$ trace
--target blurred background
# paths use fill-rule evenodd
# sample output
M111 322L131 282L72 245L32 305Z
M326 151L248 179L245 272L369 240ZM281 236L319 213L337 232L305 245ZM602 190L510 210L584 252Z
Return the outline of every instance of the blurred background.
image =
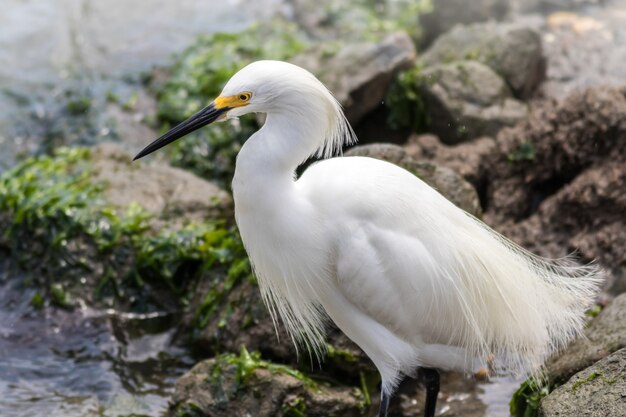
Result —
M321 366L304 354L298 359L287 335L277 339L234 224L230 185L236 155L245 139L262 124L262 117L249 116L201 130L141 162L130 164L131 156L164 131L209 103L238 68L258 59L284 59L313 71L339 99L361 142L346 154L373 156L399 164L438 189L447 198L523 246L543 256L560 257L573 252L581 262L597 261L610 275L591 317L586 340L580 340L549 364L545 387L539 391L522 378L444 375L438 415L504 417L567 414L608 403L601 415L624 415L625 368L616 370L605 362L626 364L626 277L626 0L275 0L171 1L4 0L0 20L0 416L180 416L372 416L378 408L377 374L368 359L338 331L330 330L327 356ZM391 416L420 416L424 395L416 381L406 381L391 409Z

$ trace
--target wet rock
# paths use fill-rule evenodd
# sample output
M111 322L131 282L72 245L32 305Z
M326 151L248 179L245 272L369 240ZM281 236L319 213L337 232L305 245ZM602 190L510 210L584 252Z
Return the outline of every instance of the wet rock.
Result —
M382 143L355 147L349 150L345 156L366 156L384 160L393 163L402 167L413 173L424 181L430 185L455 204L466 211L476 216L480 216L482 213L476 190L456 172L450 169L425 160L414 160L402 147L395 145Z
M568 380L576 373L590 366L618 350L626 347L626 293L615 298L584 330L584 336L577 339L560 355L547 363L547 371L552 382L562 383Z
M412 41L406 33L398 32L387 36L379 42L363 42L347 43L337 48L336 44L321 44L300 55L293 58L291 62L308 69L316 75L333 93L343 106L347 119L355 126L365 115L380 105L390 83L397 72L411 66L415 59L415 49Z
M621 417L626 415L626 348L623 348L575 375L565 384L555 390L541 401L539 415L543 417L579 416L600 417Z
M469 2L462 0L439 0L433 2L433 10L429 13L423 14L419 16L419 20L422 31L422 45L428 45L439 36L458 24L466 24L486 21L492 19L501 19L505 17L509 11L510 7L510 0L478 0Z
M228 218L232 212L232 199L228 193L210 182L201 179L187 171L162 164L131 163L131 156L118 146L107 142L93 149L92 162L95 169L94 180L105 182L107 186L104 192L105 200L123 212L133 203L138 204L157 217L164 219L175 219L180 216L186 221Z
M476 137L493 135L506 126L511 126L527 117L527 109L524 104L514 99L508 86L495 72L485 65L475 61L459 61L426 68L419 74L422 96L431 131L439 136L444 143L452 144Z
M244 351L240 357L224 356L200 362L190 371L178 380L171 405L171 416L218 417L242 417L247 416L272 417L302 415L323 417L332 415L350 417L364 416L362 395L357 389L348 387L332 387L316 383L296 371L284 366L263 361L259 358Z
M509 24L488 22L465 26L461 25L457 26L437 39L431 47L421 56L419 61L425 66L429 66L463 60L475 60L487 65L504 79L517 97L529 97L536 89L545 77L546 73L546 64L542 49L541 35L533 29L515 24Z
M186 326L191 328L196 327L193 344L207 354L216 354L222 352L237 353L242 345L253 351L259 351L265 357L274 360L280 360L284 363L294 363L296 353L291 339L282 325L274 326L266 307L263 302L257 285L249 281L241 282L233 288L227 289L218 283L216 288L210 277L200 280L200 286L190 304L189 314L184 321ZM202 310L202 305L207 294L217 292L226 292L223 300L216 300L215 305L206 315L205 322L198 323L198 312Z

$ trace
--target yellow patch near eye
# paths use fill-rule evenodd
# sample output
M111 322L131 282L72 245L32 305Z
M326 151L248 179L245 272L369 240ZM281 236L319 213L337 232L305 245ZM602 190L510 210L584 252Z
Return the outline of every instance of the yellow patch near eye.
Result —
M245 106L249 101L252 95L250 92L243 92L232 96L224 97L220 96L215 99L215 106L217 109L228 108L233 108Z

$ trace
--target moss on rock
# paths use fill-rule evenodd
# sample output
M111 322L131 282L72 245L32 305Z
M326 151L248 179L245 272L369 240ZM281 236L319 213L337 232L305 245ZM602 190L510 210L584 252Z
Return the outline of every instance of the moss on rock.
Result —
M132 202L123 207L112 204L107 196L110 185L98 176L95 155L99 152L81 148L59 149L53 155L30 158L0 177L0 246L6 250L16 266L33 276L29 281L45 290L32 304L39 309L47 303L70 308L77 298L141 311L180 305L193 287L198 276L211 270L227 274L230 268L237 268L231 275L238 276L245 267L238 260L247 259L236 229L217 219L195 220L183 225L176 220L162 219L142 205Z
M357 387L336 386L316 381L298 371L287 366L263 360L258 353L250 353L243 347L239 355L227 354L199 363L178 381L172 403L170 416L223 416L246 415L291 417L312 416L360 416L365 414L364 396Z

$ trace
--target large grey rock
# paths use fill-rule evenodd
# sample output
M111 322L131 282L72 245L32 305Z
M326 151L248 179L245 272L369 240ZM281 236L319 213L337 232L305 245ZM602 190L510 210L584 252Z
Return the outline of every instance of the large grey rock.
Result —
M350 387L330 387L315 383L302 377L298 372L283 366L262 361L253 356L243 354L239 357L221 357L200 362L178 380L171 404L171 416L218 417L244 417L248 416L267 417L283 417L303 415L312 416L331 416L354 417L361 416L362 399L358 391Z
M95 170L94 181L104 181L107 185L104 194L106 201L124 212L133 203L137 203L158 218L174 220L178 217L185 221L219 218L228 218L232 211L232 198L228 193L217 186L186 171L161 163L149 164L141 162L131 163L131 156L118 146L111 143L105 143L93 149L92 158Z
M621 349L590 367L576 374L565 384L555 390L541 401L540 405L539 416L544 417L568 417L572 416L589 417L621 417L626 416L626 349Z
M584 331L584 336L577 339L558 357L550 361L547 365L548 374L551 380L557 383L565 382L574 374L612 353L626 346L626 293L618 297L595 318Z
M521 97L528 97L535 91L546 75L546 63L543 53L540 34L533 29L513 24L487 22L465 26L461 25L457 26L437 39L433 45L420 58L421 63L428 66L462 60L476 60L489 66L505 80L516 96Z
M381 143L355 147L346 152L346 156L365 156L384 160L395 164L411 172L427 183L456 205L471 214L480 217L482 214L480 203L475 189L457 173L453 170L425 160L414 160L402 147L392 144Z
M422 45L428 45L436 38L453 27L458 24L466 24L486 21L492 19L501 19L508 14L510 7L510 0L437 0L433 2L433 8L431 12L419 16L419 21L422 32Z
M489 67L476 61L459 61L453 63L438 65L424 69L419 75L422 95L431 131L439 136L444 143L452 144L480 136L493 136L504 127L513 125L526 118L528 110L524 104L514 99L506 83Z
M292 59L293 63L308 69L316 75L333 93L342 104L347 118L353 124L357 124L365 115L379 106L383 100L388 87L396 73L413 65L415 58L415 49L411 39L406 33L398 32L389 35L379 42L364 42L346 43L336 51L332 50L334 44L321 44Z

